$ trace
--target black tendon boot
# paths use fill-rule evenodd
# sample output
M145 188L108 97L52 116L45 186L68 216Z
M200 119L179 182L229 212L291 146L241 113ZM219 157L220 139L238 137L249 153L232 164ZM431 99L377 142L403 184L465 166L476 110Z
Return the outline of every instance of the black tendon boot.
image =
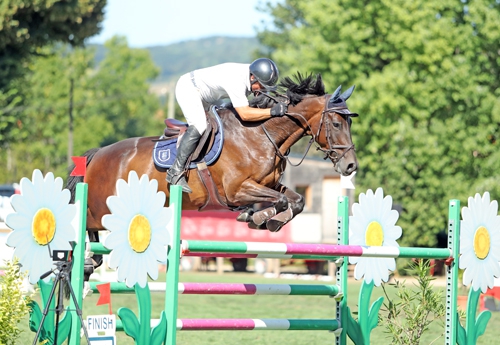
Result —
M195 149L201 136L197 129L193 126L189 126L179 142L179 146L177 150L177 155L174 163L170 169L168 170L166 179L169 184L174 185L178 185L182 186L183 192L189 193L193 192L188 185L184 175L186 163L189 157Z

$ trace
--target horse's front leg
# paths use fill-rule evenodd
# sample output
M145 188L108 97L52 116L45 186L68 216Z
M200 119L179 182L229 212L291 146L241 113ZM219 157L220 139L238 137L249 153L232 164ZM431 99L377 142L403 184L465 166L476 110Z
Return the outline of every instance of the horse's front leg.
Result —
M260 203L271 203L273 206L254 212L249 208L240 213L237 219L240 221L245 221L249 223L249 227L256 229L265 224L267 220L286 210L288 206L288 201L285 195L273 189L263 186L252 180L247 180L242 183L236 193L232 196L228 196L229 202L235 204L243 204L252 205Z
M305 201L303 196L295 192L287 187L282 185L281 188L281 192L284 194L288 201L288 208L282 212L278 213L278 214L267 221L266 225L269 230L274 232L279 230L287 223L291 220L298 214L302 212L305 204Z

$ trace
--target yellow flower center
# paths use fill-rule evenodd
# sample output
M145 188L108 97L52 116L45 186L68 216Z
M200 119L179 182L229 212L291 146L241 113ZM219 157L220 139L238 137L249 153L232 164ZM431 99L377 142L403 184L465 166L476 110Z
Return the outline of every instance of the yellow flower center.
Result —
M476 230L474 237L474 244L473 242L474 251L477 257L478 258L482 260L486 258L489 253L490 249L491 242L490 241L490 237L489 233L485 227L481 226Z
M381 246L383 245L384 235L382 228L382 227L379 222L375 221L372 221L367 227L365 234L365 239L366 245L371 246Z
M140 253L144 252L149 246L151 239L151 228L150 224L148 220L145 216L139 214L135 216L130 223L129 228L128 235L129 243L131 247L135 252Z
M51 210L46 208L40 208L36 213L33 219L32 226L32 234L36 242L40 245L46 245L51 242L54 237L56 228L56 222L55 217Z

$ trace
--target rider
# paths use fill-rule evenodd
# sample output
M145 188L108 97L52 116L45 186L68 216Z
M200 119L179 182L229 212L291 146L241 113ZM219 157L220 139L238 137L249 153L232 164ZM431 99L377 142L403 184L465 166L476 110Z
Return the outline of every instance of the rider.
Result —
M173 165L168 171L166 181L173 185L181 185L184 192L191 193L192 191L188 185L184 175L188 158L194 151L201 136L207 128L205 111L213 104L222 99L229 98L242 121L259 121L268 119L275 116L283 116L287 111L287 104L279 102L270 109L260 109L250 107L247 97L253 92L265 89L276 84L279 76L278 68L272 60L265 58L259 58L250 64L226 63L193 71L180 77L177 83L175 92L177 100L189 125L178 145L177 156Z

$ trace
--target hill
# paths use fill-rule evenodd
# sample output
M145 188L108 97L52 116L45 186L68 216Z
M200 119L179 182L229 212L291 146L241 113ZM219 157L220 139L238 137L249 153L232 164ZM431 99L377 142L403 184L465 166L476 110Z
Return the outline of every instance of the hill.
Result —
M164 46L155 46L144 48L149 51L154 62L161 70L159 77L153 83L162 83L170 81L189 71L196 69L227 62L234 62L249 63L255 58L254 54L259 47L258 39L249 37L225 37L218 36L195 40L185 41ZM96 64L103 59L105 52L104 46L100 45L95 45L96 49Z

